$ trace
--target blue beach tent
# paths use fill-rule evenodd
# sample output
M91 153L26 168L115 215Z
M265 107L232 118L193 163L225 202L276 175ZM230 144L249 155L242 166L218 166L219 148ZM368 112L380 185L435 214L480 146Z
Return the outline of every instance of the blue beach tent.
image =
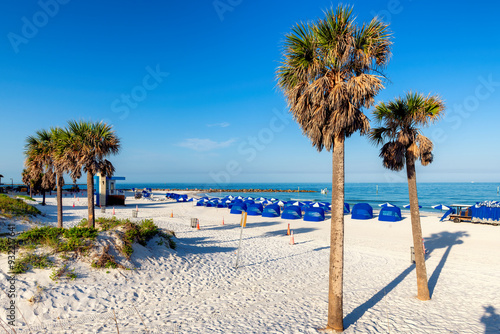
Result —
M388 221L392 222L399 221L402 219L401 215L401 211L399 207L388 207L388 206L382 208L379 213L378 220L381 221Z
M289 206L284 208L282 213L281 218L286 219L298 219L302 218L302 213L300 207L292 205Z
M262 215L263 211L263 205L259 203L253 203L255 204L250 204L247 208L247 214L250 216L257 216Z
M364 220L373 218L373 210L371 206L367 203L358 203L353 206L352 211L352 219L359 219Z
M206 207L217 207L218 203L217 201L209 201L206 203Z
M267 206L263 209L262 216L265 217L280 217L280 213L281 214L279 205L275 204L272 204Z
M311 207L306 209L304 215L303 220L306 221L316 221L314 222L320 221L324 221L325 217L325 214L323 209L318 207Z
M233 214L241 214L242 212L247 210L247 206L243 203L234 203L232 207L231 208L230 213Z
M350 212L350 207L348 203L344 203L344 214L349 214Z

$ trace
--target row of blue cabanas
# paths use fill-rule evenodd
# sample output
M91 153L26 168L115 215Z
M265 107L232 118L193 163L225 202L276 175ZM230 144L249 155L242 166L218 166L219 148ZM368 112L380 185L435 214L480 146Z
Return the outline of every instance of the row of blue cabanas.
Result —
M303 219L306 221L323 221L325 218L325 213L331 211L331 206L329 202L295 201L280 201L274 198L268 199L261 197L255 199L251 197L244 198L240 196L236 197L228 196L222 199L216 198L203 197L198 200L196 205L201 206L223 208L229 208L231 214L240 214L244 211L251 216L276 217L280 217L284 219ZM345 202L344 213L350 213L349 205Z

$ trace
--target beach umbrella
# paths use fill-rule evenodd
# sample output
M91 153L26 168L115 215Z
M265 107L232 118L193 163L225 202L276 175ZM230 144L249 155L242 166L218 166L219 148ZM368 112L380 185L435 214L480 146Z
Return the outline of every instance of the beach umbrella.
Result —
M386 207L395 207L397 206L391 203L388 202L381 204L378 205L383 208ZM409 208L409 205L408 206Z
M411 208L410 207L410 204L405 205L403 207L407 209ZM420 206L419 204L419 208L422 208L421 204Z
M281 207L285 205L286 204L282 201L277 201L279 202L275 203Z
M316 203L311 206L313 207L320 207L321 206L320 203Z
M277 201L277 199L273 197L274 198L270 198L269 200L275 202L273 201Z
M243 199L243 197L242 196L238 196L237 199Z
M267 200L265 199L267 198L262 197L259 197L257 200L262 202Z
M444 210L450 210L450 207L446 206L442 204L440 204L432 206L433 209Z
M245 198L248 200L255 200L253 198L249 196L250 197Z

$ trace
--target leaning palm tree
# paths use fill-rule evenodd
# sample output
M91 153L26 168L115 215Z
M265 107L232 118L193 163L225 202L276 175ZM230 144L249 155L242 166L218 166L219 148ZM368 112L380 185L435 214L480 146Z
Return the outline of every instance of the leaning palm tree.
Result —
M101 122L69 121L67 129L68 140L69 144L66 153L69 161L73 161L75 163L72 171L72 175L78 175L81 169L87 173L88 220L88 227L95 227L94 202L94 175L101 173L111 177L114 172L114 166L105 158L111 154L118 154L120 147L120 141L111 126Z
M437 96L423 96L422 94L409 92L406 96L397 98L393 101L380 103L375 107L374 116L379 127L373 129L370 134L371 141L382 146L380 156L383 160L383 166L391 170L400 171L406 164L410 205L413 240L415 255L418 295L419 300L430 300L425 262L425 256L422 241L422 234L419 211L415 167L415 161L420 160L422 165L426 166L433 161L433 145L430 139L422 135L419 127L424 127L436 121L443 115L445 107L443 101Z
M313 146L320 152L324 149L333 151L332 176L332 204L328 320L326 328L343 332L343 300L344 206L344 140L359 130L363 135L369 131L369 121L362 111L362 107L367 108L374 104L374 98L383 87L384 78L381 71L388 62L390 57L391 36L387 25L375 18L369 24L357 25L354 21L351 7L338 6L336 10L331 9L325 12L325 18L314 22L297 24L285 38L282 64L277 70L278 85L283 91L292 114L301 127L303 132L311 141Z
M38 130L35 136L30 136L26 138L25 151L26 158L25 163L26 169L29 173L29 176L25 176L26 179L38 180L41 176L41 183L40 185L43 198L42 205L45 205L45 194L46 190L52 190L55 185L55 175L53 170L52 147L52 141L51 134L45 130Z

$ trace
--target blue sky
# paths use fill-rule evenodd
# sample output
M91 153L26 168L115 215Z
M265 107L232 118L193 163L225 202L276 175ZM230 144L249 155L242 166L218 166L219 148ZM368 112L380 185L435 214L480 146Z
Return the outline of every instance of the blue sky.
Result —
M103 120L112 124L122 141L122 152L111 159L116 168L116 175L125 176L129 182L329 182L331 178L331 152L316 152L287 111L282 93L276 88L275 70L280 61L283 37L296 22L312 20L322 16L324 10L338 3L329 1L262 1L258 0L138 1L20 0L0 3L0 111L1 115L0 172L5 177L2 182L19 182L23 163L24 139L39 129L65 125L70 119ZM497 19L500 5L489 1L470 2L414 0L352 1L358 22L368 21L376 14L391 23L394 39L392 59L385 72L390 81L375 100L389 100L410 90L439 94L447 103L447 117L423 132L435 142L435 161L430 166L417 168L417 179L422 182L442 182L469 181L500 182L500 155L498 151L500 115L500 42ZM383 169L378 148L356 134L346 142L346 182L405 182L405 173L396 173Z

